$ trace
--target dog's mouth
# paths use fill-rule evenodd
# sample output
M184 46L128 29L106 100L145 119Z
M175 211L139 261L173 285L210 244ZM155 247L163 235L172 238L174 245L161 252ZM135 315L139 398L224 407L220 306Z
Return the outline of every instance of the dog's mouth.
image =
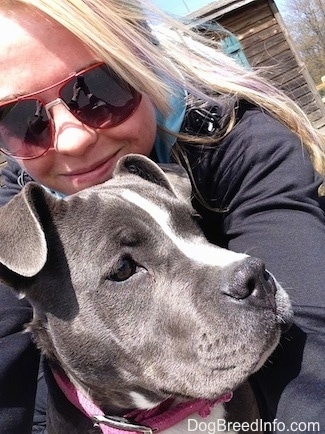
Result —
M158 390L158 394L166 398L175 398L180 401L187 401L199 399L214 400L234 390L251 375L263 367L278 344L280 337L279 331L270 341L261 347L258 353L250 353L247 361L242 354L237 354L236 361L232 359L216 361L202 360L196 364L196 375L190 377L192 381L184 382L166 381L165 384L161 384ZM183 378L188 378L188 372L179 376Z

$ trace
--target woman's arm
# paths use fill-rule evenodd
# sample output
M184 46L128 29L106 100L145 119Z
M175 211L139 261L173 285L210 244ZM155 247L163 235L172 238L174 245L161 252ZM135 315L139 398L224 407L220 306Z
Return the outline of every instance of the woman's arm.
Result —
M316 175L299 139L278 122L257 109L244 112L238 124L215 151L208 151L197 175L202 190L210 205L225 209L223 213L206 213L206 231L208 238L220 242L230 249L262 258L268 268L277 278L290 295L295 313L294 325L284 336L276 352L253 380L261 402L267 403L268 414L264 412L266 416L280 420L285 423L286 431L291 429L291 422L315 422L323 433L325 429L325 297L325 227L324 214L319 205L317 194L320 178ZM275 425L275 432L284 426Z
M0 285L0 402L0 432L6 434L26 434L31 432L39 361L39 352L31 341L30 333L24 332L24 325L30 321L32 317L32 309L28 302L24 300L18 300L15 294L3 285Z

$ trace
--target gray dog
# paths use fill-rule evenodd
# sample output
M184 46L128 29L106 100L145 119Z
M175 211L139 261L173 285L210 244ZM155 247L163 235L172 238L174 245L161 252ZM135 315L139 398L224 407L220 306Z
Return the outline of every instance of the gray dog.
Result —
M291 308L287 295L258 259L222 249L207 242L196 222L198 217L189 203L190 190L182 178L165 172L146 157L130 155L120 160L111 181L83 191L64 200L54 198L41 187L31 182L7 205L0 210L0 278L21 295L28 297L34 308L34 319L29 326L50 367L47 374L49 387L48 434L122 433L147 433L232 432L226 421L235 420L231 408L237 407L244 414L246 410L231 395L250 375L261 367L278 343L282 325L290 320Z

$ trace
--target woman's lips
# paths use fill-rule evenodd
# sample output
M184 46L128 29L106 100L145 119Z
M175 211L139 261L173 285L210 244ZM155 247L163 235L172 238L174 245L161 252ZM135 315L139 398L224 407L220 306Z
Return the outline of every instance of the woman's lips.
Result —
M94 164L89 167L87 167L73 171L65 175L72 183L78 186L90 186L102 183L111 178L114 169L117 161L117 153L102 161Z

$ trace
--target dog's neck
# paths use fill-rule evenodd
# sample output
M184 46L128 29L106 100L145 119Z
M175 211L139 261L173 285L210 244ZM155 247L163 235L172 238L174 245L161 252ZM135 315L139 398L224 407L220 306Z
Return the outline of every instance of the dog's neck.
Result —
M127 414L123 417L108 416L81 391L75 387L64 373L53 370L53 375L56 382L68 400L78 409L90 419L93 421L94 425L100 428L103 434L136 434L141 433L146 434L150 434L163 431L177 424L183 420L196 413L203 418L209 416L212 408L219 404L229 401L232 397L231 392L213 400L209 400L199 399L187 402L175 403L174 398L169 398L154 408L149 410L135 410Z

